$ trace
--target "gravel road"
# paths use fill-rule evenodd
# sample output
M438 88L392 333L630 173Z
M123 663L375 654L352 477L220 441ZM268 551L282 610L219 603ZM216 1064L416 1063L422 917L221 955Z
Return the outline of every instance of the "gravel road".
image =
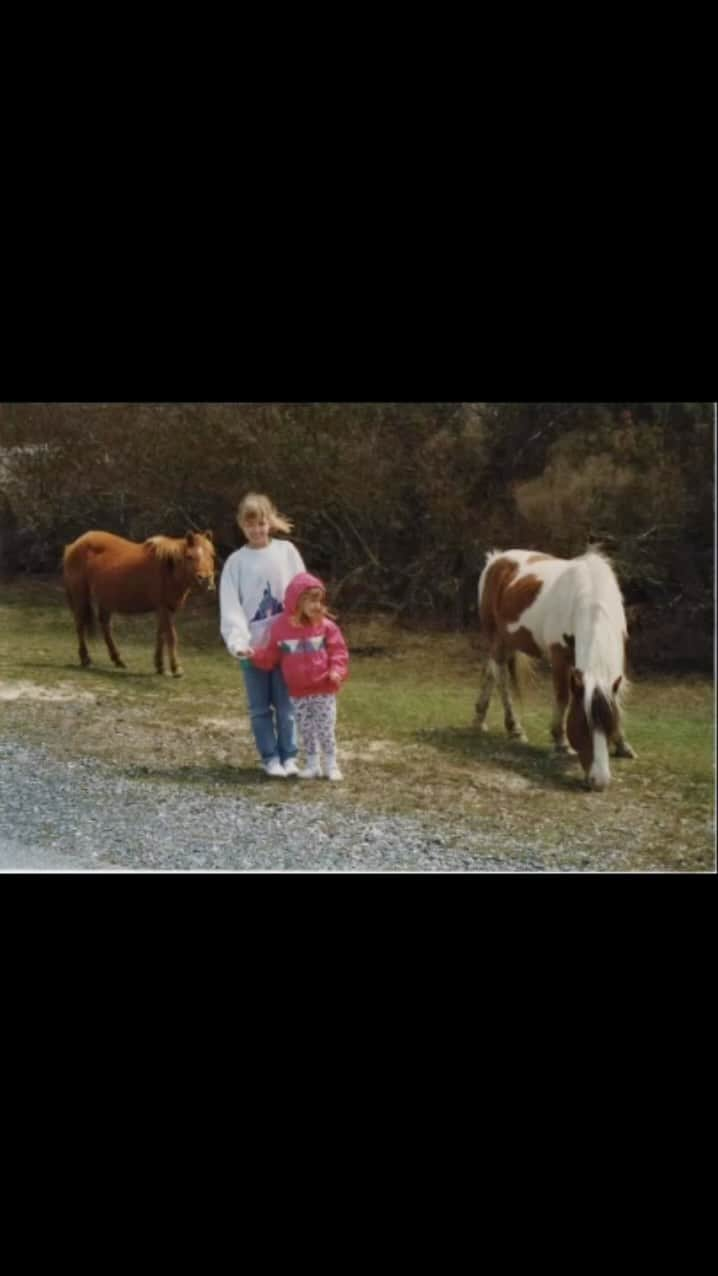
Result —
M389 872L545 872L545 866L509 837L482 840L474 828L458 846L456 828L449 837L412 818L341 810L322 802L277 804L242 795L210 794L162 780L146 781L125 776L93 760L56 760L43 747L0 739L0 871L120 871Z

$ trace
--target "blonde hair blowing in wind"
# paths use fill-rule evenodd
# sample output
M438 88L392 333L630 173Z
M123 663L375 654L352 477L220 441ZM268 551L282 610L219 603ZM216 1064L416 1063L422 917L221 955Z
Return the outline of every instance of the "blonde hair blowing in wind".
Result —
M250 491L241 501L237 511L237 522L241 529L244 520L265 516L272 532L281 532L288 534L292 531L293 522L280 512L268 496Z

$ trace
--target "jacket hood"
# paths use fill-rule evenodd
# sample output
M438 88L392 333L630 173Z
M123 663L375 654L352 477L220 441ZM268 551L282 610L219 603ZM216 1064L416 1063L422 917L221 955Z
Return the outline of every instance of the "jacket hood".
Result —
M325 585L321 579L307 572L301 572L293 577L286 589L283 603L285 614L290 615L295 611L298 600L302 593L309 589L318 588L325 592Z

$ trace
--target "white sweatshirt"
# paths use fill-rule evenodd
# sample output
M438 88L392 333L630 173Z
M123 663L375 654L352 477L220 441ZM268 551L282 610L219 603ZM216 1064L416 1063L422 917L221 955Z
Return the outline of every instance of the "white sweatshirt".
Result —
M291 541L272 539L267 547L254 549L247 545L232 553L225 563L220 580L220 621L221 635L230 653L234 656L250 647L257 648L264 646L272 619L283 611L284 592L291 579L306 568L301 556Z

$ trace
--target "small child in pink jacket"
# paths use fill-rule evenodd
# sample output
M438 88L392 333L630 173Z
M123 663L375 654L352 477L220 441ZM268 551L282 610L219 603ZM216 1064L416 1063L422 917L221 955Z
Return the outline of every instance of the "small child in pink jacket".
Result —
M280 665L295 712L300 738L306 754L306 765L299 773L300 778L312 779L320 777L320 747L324 754L325 776L333 782L344 778L337 764L335 733L337 691L348 676L348 651L341 630L329 617L325 601L325 588L320 578L302 571L293 577L285 592L282 612L272 624L267 646L251 652L252 664L266 672Z

